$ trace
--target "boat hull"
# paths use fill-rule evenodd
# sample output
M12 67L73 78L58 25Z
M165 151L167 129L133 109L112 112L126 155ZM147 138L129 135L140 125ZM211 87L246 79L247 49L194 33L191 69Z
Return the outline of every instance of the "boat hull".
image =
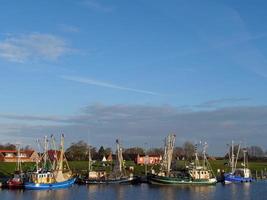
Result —
M24 187L24 185L22 181L18 181L14 180L10 179L12 180L7 181L7 187L10 189L20 189Z
M224 174L224 183L228 184L229 183L242 183L249 182L253 182L256 181L252 178L251 177L247 178L239 176L235 176L235 175L228 173L230 174Z
M161 185L214 185L218 182L217 181L214 177L214 179L192 180L188 178L184 178L166 177L156 175L152 174L151 174L149 175L148 176L148 181L150 184Z
M73 185L75 181L75 178L73 178L66 181L53 183L46 184L44 183L37 184L37 183L26 182L24 185L24 188L30 190L47 190L54 189L67 188Z
M137 177L131 177L127 178L113 179L107 179L103 180L105 179L100 180L94 179L85 179L84 182L86 184L138 184L139 182L139 178Z

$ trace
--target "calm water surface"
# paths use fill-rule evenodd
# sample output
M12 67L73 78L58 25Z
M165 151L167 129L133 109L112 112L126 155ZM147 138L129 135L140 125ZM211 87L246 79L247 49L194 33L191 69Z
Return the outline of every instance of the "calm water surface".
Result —
M92 200L97 199L122 199L132 200L151 199L178 199L185 200L190 199L195 200L208 200L212 199L221 200L227 200L231 199L240 200L249 200L254 199L256 200L267 199L267 182L255 182L257 183L235 184L226 185L218 184L214 186L155 186L144 184L135 186L131 185L87 185L81 186L75 185L68 189L45 191L8 190L0 190L0 200L30 200L34 199L43 200L51 200L55 199L62 200L76 199L79 200L88 199Z

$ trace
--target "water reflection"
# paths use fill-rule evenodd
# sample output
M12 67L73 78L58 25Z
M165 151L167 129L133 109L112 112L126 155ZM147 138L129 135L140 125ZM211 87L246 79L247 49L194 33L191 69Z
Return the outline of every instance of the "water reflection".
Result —
M151 188L156 189L159 191L159 196L163 199L182 199L186 196L191 199L209 199L213 197L214 197L216 186L184 186L180 185L182 186L150 186Z
M65 189L62 189L58 190L49 190L33 191L25 191L31 194L29 195L30 199L46 200L48 196L51 199L63 200L67 199L70 195L71 190Z
M238 199L242 198L244 200L250 200L252 195L251 192L252 186L259 185L256 183L241 183L239 184L235 184L225 185L224 187L228 194L231 199Z
M79 199L83 200L88 199L92 200L97 199L120 199L118 200L127 199L131 200L144 199L190 199L205 200L214 199L218 200L229 199L240 199L244 200L255 199L264 199L267 195L267 182L258 183L244 184L234 184L226 185L218 184L215 186L157 186L142 184L137 186L129 185L86 185L82 186L76 185L68 189L56 190L30 191L26 190L0 190L0 200L27 200L36 199L40 200L55 199L60 200Z

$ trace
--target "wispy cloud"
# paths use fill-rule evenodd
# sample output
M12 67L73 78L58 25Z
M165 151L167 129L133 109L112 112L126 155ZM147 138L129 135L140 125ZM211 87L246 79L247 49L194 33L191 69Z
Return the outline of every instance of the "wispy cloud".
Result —
M60 24L59 26L60 30L65 31L63 32L76 33L80 32L80 29L77 27L70 25L64 24Z
M95 80L93 79L80 77L76 76L71 76L63 75L59 77L66 80L67 80L81 83L91 85L113 89L119 90L123 90L133 92L146 94L153 95L161 95L161 94L151 91L139 89L131 88L118 85L109 83L103 81Z
M230 104L237 103L247 101L251 100L249 99L251 98L235 98L231 97L233 98L226 98L216 99L204 102L200 104L195 106L196 107L201 107L206 108L215 107L219 105L226 104L232 103Z
M115 9L113 8L115 7L106 5L100 3L99 0L85 0L81 3L87 7L91 9L103 12L111 12Z
M27 35L12 35L1 41L0 42L0 58L15 62L24 62L30 60L55 60L64 55L72 51L72 50L68 45L65 40L57 36L52 35L50 34L32 33Z
M2 113L0 114L0 118L7 119L15 120L30 121L39 121L56 122L70 122L67 119L71 118L69 117L63 117L55 116L51 116L29 115L10 114L6 114Z

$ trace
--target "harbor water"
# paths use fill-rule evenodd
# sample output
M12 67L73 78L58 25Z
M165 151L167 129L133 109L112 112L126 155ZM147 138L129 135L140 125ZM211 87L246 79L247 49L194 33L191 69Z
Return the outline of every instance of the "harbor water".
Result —
M42 200L76 200L74 199L81 200L88 199L93 200L102 199L116 199L121 200L125 199L130 200L153 199L164 199L195 200L208 200L212 199L221 200L237 199L248 200L261 200L267 199L267 181L259 181L261 182L237 184L231 184L227 185L219 184L212 186L158 186L145 184L137 185L75 185L68 189L50 190L37 191L23 190L12 190L4 189L0 190L0 200L31 200L35 199Z

